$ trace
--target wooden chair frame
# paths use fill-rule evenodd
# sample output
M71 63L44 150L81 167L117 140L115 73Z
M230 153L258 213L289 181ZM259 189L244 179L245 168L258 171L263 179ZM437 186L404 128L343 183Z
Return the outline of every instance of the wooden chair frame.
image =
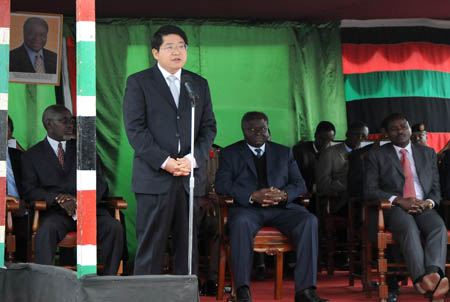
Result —
M275 275L274 300L281 300L281 295L283 272L283 253L286 252L295 250L295 248L290 241L289 238L274 228L263 227L254 238L254 251L276 256L275 261L276 270ZM223 300L223 294L225 279L225 272L227 264L230 272L232 285L232 291L230 299L234 299L236 296L236 290L231 265L230 248L229 239L225 231L225 227L228 220L228 207L234 203L234 198L227 196L218 196L219 204L220 208L219 215L220 256L219 261L219 273L218 288L216 300L221 301ZM270 230L271 232L266 235L264 231ZM305 205L309 200L304 200Z
M39 226L40 212L45 211L47 206L45 201L36 201L33 203L34 207L34 214L32 228L32 249L30 262L34 262L35 239ZM106 203L109 207L114 208L114 218L120 222L120 210L127 208L127 201L123 200L122 197L110 197ZM57 245L58 247L69 248L77 248L77 241L76 232L69 232ZM123 275L123 260L121 260L119 266L117 275ZM62 266L62 267L73 270L77 271L77 266L76 265L72 266ZM96 266L100 269L104 267L101 265Z

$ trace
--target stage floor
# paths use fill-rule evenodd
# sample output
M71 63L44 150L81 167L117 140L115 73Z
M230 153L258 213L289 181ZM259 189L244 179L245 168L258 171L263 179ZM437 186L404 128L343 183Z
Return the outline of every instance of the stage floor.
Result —
M379 301L377 292L373 291L370 299L366 298L362 291L361 280L355 280L355 286L353 287L348 286L348 272L344 271L337 271L334 276L329 276L324 272L318 275L318 292L319 296L330 300L330 302L340 302ZM251 285L252 301L255 302L264 302L275 301L273 298L274 282L271 275L265 281L259 282L254 281ZM401 287L401 294L398 298L398 302L404 302L427 301L424 297L416 293L411 284L410 279L407 287ZM288 278L283 281L282 302L293 302L295 294L293 278ZM211 302L216 301L215 297L200 297L200 302ZM224 302L229 295L226 294L224 297Z

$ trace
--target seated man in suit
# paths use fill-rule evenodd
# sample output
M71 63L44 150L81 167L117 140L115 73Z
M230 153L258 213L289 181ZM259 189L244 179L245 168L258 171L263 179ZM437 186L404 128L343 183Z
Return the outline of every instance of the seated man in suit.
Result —
M21 46L10 51L10 71L13 72L36 73L41 73L56 74L57 66L57 54L50 50L44 48L47 42L47 36L49 29L48 24L44 19L36 17L31 17L24 22L23 29L23 38L24 42Z
M330 147L324 150L320 156L316 172L317 190L320 195L326 195L335 194L341 196L331 204L331 212L346 215L345 207L346 203L347 178L348 164L348 155L351 151L360 147L361 140L367 138L369 132L368 127L362 122L358 121L352 123L348 129L346 135L346 140L342 143Z
M238 302L251 301L250 288L250 275L252 266L253 246L254 237L263 226L273 226L291 238L296 250L297 261L295 271L295 302L312 302L327 301L318 297L315 291L317 274L317 251L318 247L317 226L317 219L303 207L292 202L300 195L306 193L306 188L290 148L268 141L268 117L262 112L248 112L243 116L241 125L245 139L227 147L221 151L219 168L216 175L216 190L218 194L226 194L232 196L235 200L235 204L229 211L229 226L231 250L231 262L236 284Z
M22 174L23 188L25 200L29 202L40 200L47 201L47 210L42 213L40 224L35 240L35 263L52 265L57 243L61 241L68 232L76 231L76 209L77 205L76 194L76 140L67 140L73 133L72 115L68 109L60 105L53 105L44 110L42 120L48 136L24 153L22 157ZM108 187L103 175L100 159L97 156L97 237L104 261L103 275L116 275L121 260L123 249L123 230L121 224L111 216L106 208L102 207L100 203L107 193Z
M385 119L385 128L388 136L392 143L370 150L365 159L365 171L364 194L366 200L389 200L393 206L390 210L384 211L386 227L392 232L394 237L399 243L415 288L419 293L431 295L433 301L443 301L449 287L448 279L444 276L447 251L447 231L443 221L435 209L439 205L440 199L439 179L436 155L433 149L419 144L411 144L411 129L405 115L394 113ZM424 239L424 246L421 242L421 235Z
M443 157L441 165L441 177L442 191L442 195L446 200L450 200L450 150L445 150L447 151L444 151Z
M320 155L323 150L330 146L331 143L334 139L336 130L333 124L327 121L322 121L317 126L315 131L314 140L305 142L301 141L296 144L293 148L293 154L300 170L301 174L305 181L308 192L314 192L316 183L315 178L315 172L318 160Z

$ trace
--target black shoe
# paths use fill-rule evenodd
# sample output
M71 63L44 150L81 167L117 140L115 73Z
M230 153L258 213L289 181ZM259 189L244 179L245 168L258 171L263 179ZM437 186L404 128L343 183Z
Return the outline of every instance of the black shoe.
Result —
M397 292L395 291L389 291L388 294L387 302L397 302Z
M217 294L218 285L216 281L210 279L206 281L205 282L203 286L203 292L205 296L216 296Z
M241 287L237 289L237 302L250 302L252 301L251 296L250 290L248 286L241 286Z
M295 302L325 302L329 301L329 300L321 298L317 295L315 289L313 288L309 288L305 289L296 293L295 298Z
M258 266L256 269L255 275L254 277L255 281L264 281L265 279L265 266Z

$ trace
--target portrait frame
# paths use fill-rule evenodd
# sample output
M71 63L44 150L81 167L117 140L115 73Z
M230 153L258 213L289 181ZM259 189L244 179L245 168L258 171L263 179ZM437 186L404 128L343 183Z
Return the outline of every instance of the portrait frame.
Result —
M15 83L36 84L42 84L60 86L62 43L63 19L63 14L40 13L29 12L11 12L10 43L9 82ZM47 25L48 29L45 41L42 39L43 33L38 29L42 29L44 22L40 21L36 22L28 22L27 31L31 34L24 35L24 23L29 19L35 21L41 18ZM36 60L39 60L39 68L42 72L35 72ZM40 58L32 60L32 56L38 53Z

